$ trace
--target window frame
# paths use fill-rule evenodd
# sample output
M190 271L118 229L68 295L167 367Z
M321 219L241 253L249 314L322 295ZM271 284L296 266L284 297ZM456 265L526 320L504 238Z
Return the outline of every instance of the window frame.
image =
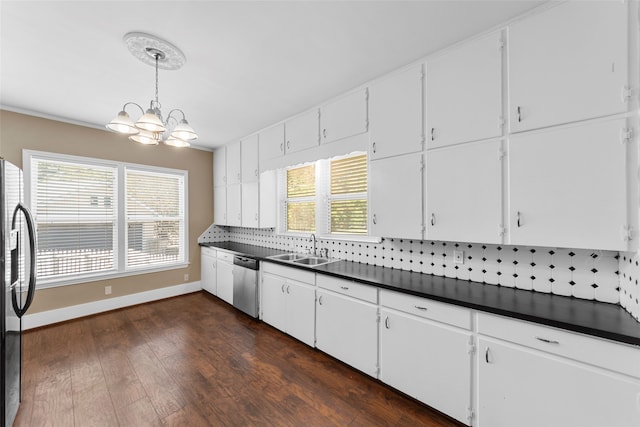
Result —
M77 284L172 270L185 268L189 266L189 234L188 191L189 187L187 170L176 169L102 159L32 150L23 150L23 183L24 202L27 207L31 208L32 196L31 192L32 180L32 159L37 159L110 167L115 167L117 171L116 203L117 209L115 221L117 228L114 250L116 254L115 261L115 269L104 272L92 273L80 273L62 277L40 279L36 287L40 289ZM126 169L144 172L183 176L183 204L182 208L184 232L181 243L183 247L184 258L174 263L152 264L148 267L127 267L126 261L127 231L126 202Z

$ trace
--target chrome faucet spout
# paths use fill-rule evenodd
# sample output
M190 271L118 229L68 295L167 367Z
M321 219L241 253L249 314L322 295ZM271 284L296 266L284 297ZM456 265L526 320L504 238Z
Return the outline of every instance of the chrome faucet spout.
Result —
M315 234L313 232L310 236L310 240L312 240L313 244L313 250L312 254L315 256L317 256L317 254L316 243L317 243Z

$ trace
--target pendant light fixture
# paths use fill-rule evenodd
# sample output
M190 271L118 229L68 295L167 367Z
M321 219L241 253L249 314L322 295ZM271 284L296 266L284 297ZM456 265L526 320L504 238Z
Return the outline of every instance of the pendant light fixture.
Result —
M149 108L145 111L140 105L134 102L127 102L118 114L106 127L110 130L121 134L128 135L130 140L147 145L157 145L160 141L167 145L179 147L188 147L191 141L197 139L198 135L188 123L183 111L179 109L172 109L164 120L161 110L161 105L158 98L158 68L176 70L182 67L186 60L185 56L178 48L163 40L148 34L137 32L126 33L123 39L129 50L135 57L147 64L155 67L155 99L151 100ZM140 109L142 116L134 123L125 109L133 104Z

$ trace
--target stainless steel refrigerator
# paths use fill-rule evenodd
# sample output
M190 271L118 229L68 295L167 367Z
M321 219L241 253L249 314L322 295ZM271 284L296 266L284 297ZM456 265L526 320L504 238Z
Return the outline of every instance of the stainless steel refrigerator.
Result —
M31 304L35 290L36 276L36 249L34 221L29 210L23 203L23 186L22 171L14 165L0 158L0 278L2 286L0 305L2 312L1 321L0 383L2 387L2 408L1 419L4 426L12 426L15 419L20 401L22 349L22 317Z

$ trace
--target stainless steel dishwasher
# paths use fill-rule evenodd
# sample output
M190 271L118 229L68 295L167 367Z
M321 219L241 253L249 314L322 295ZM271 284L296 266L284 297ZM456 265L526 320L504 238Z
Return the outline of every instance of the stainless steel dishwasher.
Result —
M253 317L258 317L258 261L255 259L235 255L233 262L233 306Z

